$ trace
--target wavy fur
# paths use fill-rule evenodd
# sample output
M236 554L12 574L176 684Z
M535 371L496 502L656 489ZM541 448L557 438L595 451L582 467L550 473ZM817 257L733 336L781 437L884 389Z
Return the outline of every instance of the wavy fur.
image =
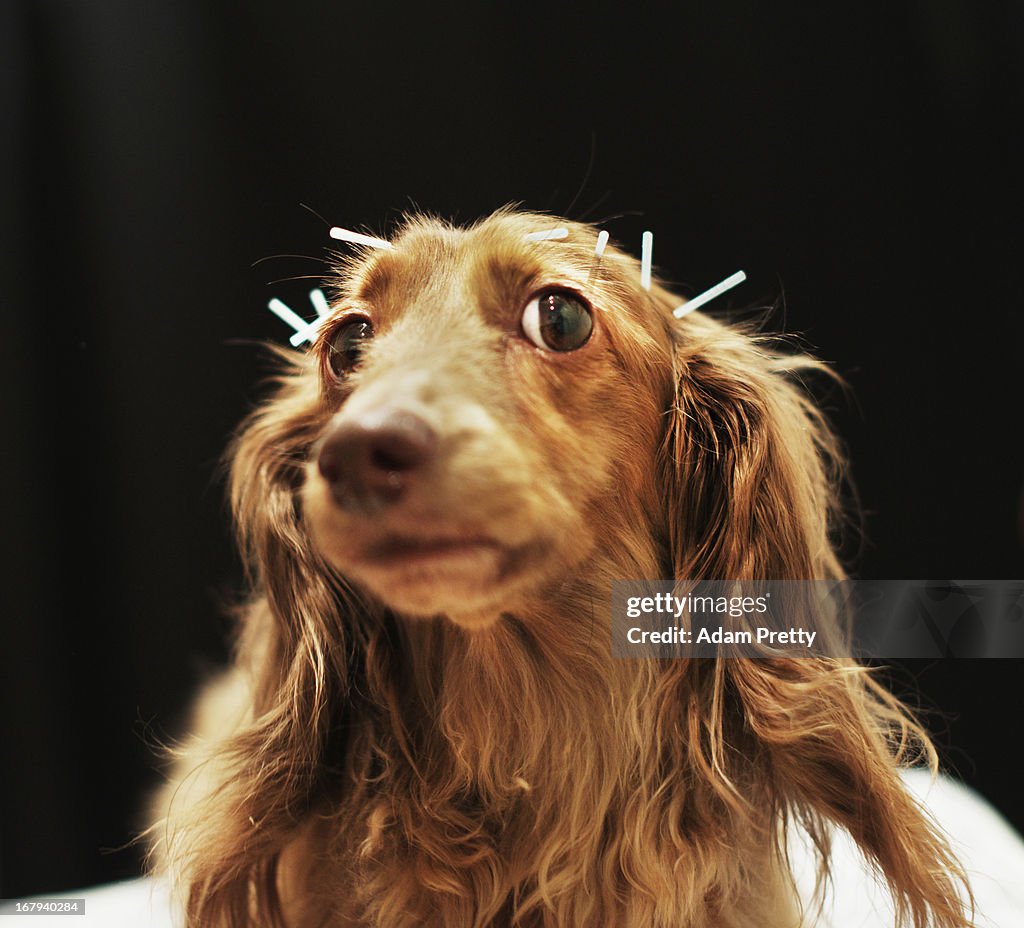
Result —
M899 764L935 760L928 739L902 706L862 668L843 660L613 660L603 604L613 578L823 579L843 576L833 545L841 457L825 422L794 377L822 366L738 326L724 325L698 312L676 322L670 291L639 289L636 260L610 247L600 264L593 260L594 228L506 209L465 231L422 216L407 220L391 253L363 253L337 270L336 318L356 307L373 317L377 338L349 383L335 384L324 362L332 321L309 356L283 351L285 369L268 400L243 424L231 452L231 501L254 592L239 626L234 666L201 698L193 737L180 753L174 780L159 798L154 860L179 882L191 926L640 926L796 926L802 917L787 873L786 826L795 821L811 835L827 881L830 828L846 828L891 888L901 925L961 928L970 924L958 891L963 877L945 842L901 784ZM355 547L377 524L338 512L326 497L313 463L324 434L356 409L393 396L414 398L442 435L441 454L424 499L510 542L523 566L512 579L456 596L441 583L426 588L433 618L404 605L402 573L387 584L356 569ZM577 290L595 307L595 334L584 350L544 358L517 332L518 314L531 291L548 283ZM522 235L557 224L571 229L568 242L525 244Z

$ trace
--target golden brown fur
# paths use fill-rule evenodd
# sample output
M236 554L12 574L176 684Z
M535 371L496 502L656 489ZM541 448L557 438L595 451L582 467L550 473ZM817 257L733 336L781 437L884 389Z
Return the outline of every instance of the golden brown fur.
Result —
M387 926L615 926L621 928L794 927L802 917L787 874L786 825L797 821L813 836L826 875L831 825L847 828L890 886L903 924L959 928L969 924L958 895L959 871L944 842L900 783L898 764L933 758L926 737L865 670L842 660L614 660L605 607L613 578L804 579L842 576L833 545L838 457L826 423L790 376L819 365L699 312L675 321L676 297L660 287L640 289L636 260L612 248L596 263L592 227L504 210L464 231L424 217L407 220L388 251L367 252L337 269L335 314L308 355L289 353L274 395L245 422L232 452L231 497L254 594L240 625L235 665L200 703L196 731L161 802L154 854L179 882L192 925ZM323 436L339 422L396 401L428 421L440 439L436 458L401 504L370 515L336 506L314 462ZM530 293L552 284L579 292L594 306L595 330L585 347L561 355L541 352L523 338L518 321ZM493 539L456 568L374 563L365 551L393 533ZM372 318L376 335L361 365L339 386L324 363L332 326L355 308ZM558 224L571 229L565 242L526 242L522 236Z

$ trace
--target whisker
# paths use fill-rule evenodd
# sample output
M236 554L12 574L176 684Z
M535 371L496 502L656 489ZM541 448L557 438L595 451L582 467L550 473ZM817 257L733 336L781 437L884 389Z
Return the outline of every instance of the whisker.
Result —
M321 257L298 254L276 254L263 257L251 263L250 267L255 267L269 260L291 258L308 260L326 264L330 263L325 258Z
M319 213L307 204L299 202L301 208L305 209L317 218L323 222L325 226L330 226L330 223Z
M323 275L297 275L282 278L278 278L267 281L267 286L271 286L280 283L301 280L316 280L318 281L323 279Z
M596 155L596 131L591 131L591 143L588 164L583 179L575 195L570 202L569 206L564 211L565 216L571 218L572 211L583 192L591 176L594 167Z
M599 219L594 220L590 223L596 226L603 225L614 220L631 216L643 216L644 212L640 210L625 210L617 213L609 214ZM594 208L601 204L599 202Z
M583 211L579 217L579 221L587 221L587 217L606 202L613 192L610 187L590 206ZM602 221L598 221L593 224L599 225Z

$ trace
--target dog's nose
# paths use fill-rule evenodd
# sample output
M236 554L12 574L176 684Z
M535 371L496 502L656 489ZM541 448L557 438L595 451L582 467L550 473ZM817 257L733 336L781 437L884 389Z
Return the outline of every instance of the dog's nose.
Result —
M404 493L412 477L430 461L436 451L437 437L429 425L417 415L403 410L390 410L359 420L339 423L325 439L318 457L318 471L330 485L335 498L344 508L372 511L384 505L396 502Z

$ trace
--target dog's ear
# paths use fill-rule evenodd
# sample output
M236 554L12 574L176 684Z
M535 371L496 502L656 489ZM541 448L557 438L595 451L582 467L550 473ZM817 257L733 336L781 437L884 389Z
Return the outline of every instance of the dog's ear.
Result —
M279 350L286 367L269 398L243 423L229 453L230 497L240 544L255 597L242 613L233 673L248 678L252 704L241 725L205 746L204 793L189 799L188 808L170 810L166 857L188 884L189 924L250 924L253 902L268 924L279 924L276 869L281 852L295 837L295 829L318 786L322 771L337 764L344 745L337 744L349 706L349 673L353 650L353 616L359 614L355 598L321 560L308 540L302 516L300 493L308 454L331 411L324 406L311 358Z
M836 488L840 457L831 433L816 408L790 378L794 375L825 367L813 359L774 353L750 334L697 314L675 324L674 393L669 407L661 467L669 514L668 532L671 564L676 578L727 580L829 579L842 575L830 538L831 521L837 513Z
M340 642L342 653L348 635L339 607L350 594L339 579L334 576L310 542L302 516L300 495L308 456L329 415L320 391L313 359L276 348L286 368L274 380L274 391L242 424L228 452L230 500L240 549L251 588L266 599L277 631L269 663L280 669L298 670L303 663L309 672L327 673L325 664L333 642ZM281 677L264 679L259 698L276 702L275 689L287 681ZM305 650L307 660L292 665L298 650ZM343 666L335 669L345 679ZM313 688L321 692L322 682Z
M915 760L936 763L928 737L903 707L867 670L837 656L782 660L718 657L674 669L686 698L686 727L693 734L685 762L702 773L724 808L757 826L756 805L798 819L817 846L827 872L828 820L845 827L888 882L902 923L961 928L968 923L956 888L961 872L944 839L936 832L902 784L897 765ZM668 556L674 580L767 581L840 579L843 575L831 535L839 512L837 486L841 472L840 455L826 421L794 379L824 366L815 360L774 351L769 342L696 313L674 324L674 384L660 463L667 514ZM802 615L806 628L829 626L835 616Z

